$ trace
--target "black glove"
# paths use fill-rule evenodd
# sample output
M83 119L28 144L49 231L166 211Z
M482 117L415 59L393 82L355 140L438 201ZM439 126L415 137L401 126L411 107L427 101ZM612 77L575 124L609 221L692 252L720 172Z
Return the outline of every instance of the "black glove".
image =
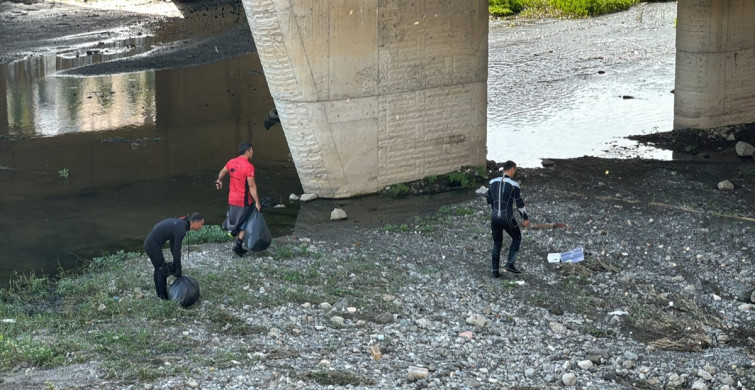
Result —
M181 277L181 268L180 266L176 266L174 262L167 262L163 265L162 270L163 273L166 277L172 275L176 277Z

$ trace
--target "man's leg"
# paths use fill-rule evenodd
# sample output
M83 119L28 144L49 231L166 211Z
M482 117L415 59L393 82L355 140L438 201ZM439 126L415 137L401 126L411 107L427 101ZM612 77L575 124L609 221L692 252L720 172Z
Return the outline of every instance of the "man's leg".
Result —
M231 205L230 204L228 213L229 217L229 225L234 226L234 228L231 233L235 238L235 242L232 249L235 254L242 257L247 251L243 249L243 243L244 231L248 217L248 209Z
M491 276L496 278L500 276L499 272L500 262L500 253L502 248L503 232L503 227L499 220L491 217L491 229L493 240L492 254L491 267Z
M512 239L512 242L509 249L507 261L505 267L508 271L516 273L520 273L520 271L515 267L516 255L519 249L521 241L521 232L515 221L513 226L509 225L505 226L506 231Z
M145 246L145 250L155 268L153 274L153 279L155 284L156 294L159 298L167 300L169 299L167 289L167 276L163 272L165 261L161 248L154 246Z
M245 232L242 228L238 234L236 240L233 250L238 256L242 256L248 251L244 249L243 248L243 240L245 233Z

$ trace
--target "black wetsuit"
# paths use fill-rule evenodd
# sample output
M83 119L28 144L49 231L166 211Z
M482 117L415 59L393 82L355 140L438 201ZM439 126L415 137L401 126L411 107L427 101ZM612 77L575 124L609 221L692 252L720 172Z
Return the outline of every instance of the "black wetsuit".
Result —
M521 199L519 184L508 176L504 175L503 178L496 178L491 180L489 189L486 195L487 199L487 203L491 205L491 230L494 243L492 250L492 260L491 264L492 272L497 273L500 265L500 254L503 238L504 229L512 239L507 261L507 265L513 265L521 242L521 232L514 216L513 206L515 202L521 216L524 220L528 220L522 197Z
M165 261L162 249L165 243L169 241L175 269L174 275L181 276L181 249L182 241L190 227L190 222L186 219L170 218L157 223L150 232L145 239L144 248L152 263L155 268L154 273L154 279L157 295L163 299L168 299L167 284L167 277L168 275L164 269Z

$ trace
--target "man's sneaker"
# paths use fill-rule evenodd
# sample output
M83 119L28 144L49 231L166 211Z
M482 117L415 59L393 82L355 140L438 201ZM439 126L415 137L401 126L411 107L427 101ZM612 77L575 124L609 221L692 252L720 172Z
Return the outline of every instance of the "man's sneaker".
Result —
M500 275L499 271L495 270L497 271L491 271L491 277L495 278L499 278L500 276Z
M522 272L513 265L515 264L506 264L504 267L505 270L512 273L516 274L520 274Z
M247 254L247 250L244 249L240 246L234 246L233 248L233 252L235 253L240 257L242 257L246 252Z

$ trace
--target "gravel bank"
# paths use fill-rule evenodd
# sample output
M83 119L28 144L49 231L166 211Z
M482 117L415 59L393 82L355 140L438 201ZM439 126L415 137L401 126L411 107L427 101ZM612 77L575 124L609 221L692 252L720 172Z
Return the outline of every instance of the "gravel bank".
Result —
M327 242L314 237L284 237L275 240L271 252L241 259L232 257L228 243L193 246L184 274L201 275L204 270L238 272L239 284L227 288L242 294L240 299L203 294L202 300L190 309L198 319L192 327L166 330L166 337L179 337L207 356L221 352L234 357L223 364L175 355L150 357L156 365L184 366L185 373L137 383L108 380L97 361L48 371L20 369L6 378L6 388L32 388L48 382L60 388L234 389L267 388L293 389L550 388L618 389L641 388L747 389L755 388L755 322L753 256L755 249L754 167L751 160L725 164L585 159L557 161L553 169L521 169L517 176L534 223L561 222L564 228L526 230L518 262L525 274L492 279L488 275L490 239L487 206L482 198L443 208L436 215L385 227L358 227L334 221ZM578 264L548 264L546 254L582 246L587 258ZM135 263L145 276L139 291L149 299L152 294L146 256ZM201 318L219 309L228 316L227 325L219 328ZM326 289L341 291L341 300L321 301L312 299ZM734 181L734 191L719 191L715 184L724 177ZM410 366L428 369L426 378L409 378ZM380 347L381 360L371 358L370 346ZM133 293L120 291L123 300Z

